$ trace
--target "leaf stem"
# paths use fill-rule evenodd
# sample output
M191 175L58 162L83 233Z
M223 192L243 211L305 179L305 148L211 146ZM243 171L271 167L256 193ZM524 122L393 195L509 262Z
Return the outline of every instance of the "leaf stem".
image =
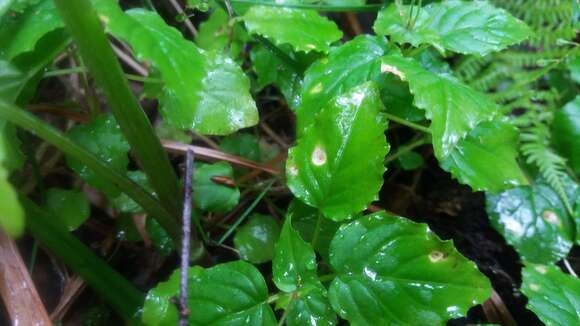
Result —
M28 112L12 104L7 103L0 99L0 118L10 122L38 136L53 145L66 154L77 160L91 169L101 177L109 182L125 193L141 206L150 216L154 217L167 231L171 236L175 243L179 244L179 239L180 233L178 224L170 213L149 193L140 186L132 181L124 175L111 168L96 157L89 151L75 143L53 127L45 123Z
M420 131L424 133L431 134L431 132L429 128L412 122L406 120L395 115L389 113L383 112L382 114L390 120L402 125L404 125L413 129Z
M399 149L393 154L386 157L385 161L385 165L387 165L401 156L406 153L418 147L428 143L430 142L428 138L424 137L408 144L399 147Z
M319 209L317 219L315 226L311 243L312 248L314 248L318 239L318 238L320 231L321 223L323 216Z
M217 244L220 245L231 235L234 231L245 219L254 209L268 191L272 187L276 180L277 179L272 179L266 186L262 191L248 207L237 220L218 241Z
M233 4L239 4L256 5L265 6L286 8L297 9L309 9L318 11L323 12L376 12L380 10L383 6L382 4L374 4L355 6L328 5L306 4L295 4L285 3L281 4L274 2L268 2L249 0L229 0Z
M52 77L70 74L75 74L79 73L88 72L88 68L81 66L74 67L61 69L50 70L44 73L43 77ZM146 77L138 75L133 74L125 73L125 77L130 80L134 81L154 83L162 83L162 80L158 78Z

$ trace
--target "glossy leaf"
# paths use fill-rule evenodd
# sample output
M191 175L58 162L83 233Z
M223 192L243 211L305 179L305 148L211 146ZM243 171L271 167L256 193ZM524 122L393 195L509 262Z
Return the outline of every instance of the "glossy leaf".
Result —
M69 190L57 188L52 188L47 190L46 195L46 207L50 212L51 214L59 219L63 228L69 231L73 231L82 225L90 216L90 205L84 193L76 190Z
M580 55L578 55L573 58L570 61L568 65L568 69L569 69L572 80L576 82L576 83L580 83Z
M529 184L516 159L518 155L518 144L519 134L516 128L504 122L496 121L494 122L484 122L471 131L466 138L462 139L453 150L450 155L439 161L443 169L449 172L462 183L470 186L474 191L487 191L495 193L516 186Z
M277 287L285 292L293 292L308 284L318 284L317 267L316 256L310 244L304 241L296 230L292 227L292 216L288 214L279 238L276 244L273 262L273 280Z
M207 20L201 23L195 40L196 44L201 48L205 50L209 50L222 51L227 48L229 53L232 58L238 58L243 49L244 45L248 38L247 32L238 24L234 24L230 25L230 20L227 13L222 9L218 7L211 13Z
M237 229L234 239L234 244L239 253L241 259L248 261L254 264L260 264L272 260L274 253L274 246L280 234L280 226L273 217L260 214L253 214L245 224Z
M256 89L260 90L266 86L272 84L276 86L281 91L290 107L295 108L300 100L300 93L302 82L301 77L285 63L268 49L260 44L256 44L250 51L250 57L252 61L252 67L257 76ZM284 47L280 49L286 53L291 51L284 51Z
M273 262L273 280L277 287L285 292L294 292L292 299L286 308L289 315L287 321L289 325L336 325L336 316L330 305L327 296L327 292L318 279L317 270L316 256L310 244L304 241L292 225L292 215L288 215L276 246Z
M25 214L19 202L17 193L8 180L8 173L0 163L0 197L3 200L0 200L0 227L13 237L19 236L24 231L25 225Z
M143 213L144 209L140 206L132 199L125 193L121 193L118 197L113 198L112 203L116 209L123 213ZM155 194L148 182L147 176L144 172L140 171L130 171L126 174L131 180L139 185L145 189L152 194L155 195Z
M425 110L427 119L431 119L431 129L435 154L440 159L450 154L457 143L481 122L491 120L498 110L497 105L489 98L465 85L448 75L435 74L425 69L415 60L392 55L383 57L381 65L381 72L393 74L402 80L408 80L411 92L415 95L414 103L417 107Z
M46 34L56 29L62 28L64 25L60 19L57 11L52 0L42 0L37 3L26 7L22 13L16 13L8 15L0 20L0 57L11 60L20 54L33 50L37 42Z
M328 254L330 243L335 233L341 225L329 219L323 218L319 220L320 216L318 210L305 204L299 200L293 200L289 206L287 215L292 217L292 224L295 230L299 232L301 238L311 244L318 253L328 262ZM316 243L312 242L316 232Z
M154 247L156 248L158 252L165 256L171 255L171 252L175 250L174 244L170 236L161 226L155 219L151 218L147 218L145 227L148 234Z
M245 262L238 261L218 265L207 269L197 266L189 269L189 325L193 326L212 325L276 325L276 320L272 310L266 302L268 295L268 289L262 276L256 268ZM170 299L178 294L179 284L179 270L176 270L167 282L160 283L148 293L143 310L143 320L146 325L177 325L177 309Z
M90 122L86 124L77 125L70 129L67 134L69 138L81 146L94 154L102 161L107 163L111 168L121 172L125 172L129 162L128 154L130 147L119 126L112 115L101 115ZM86 166L67 156L67 165L89 184L113 197L120 195L119 191Z
M531 264L523 269L523 278L522 291L529 299L527 307L531 310L548 326L561 326L576 325L580 324L580 280L573 276L561 272L557 267L553 266L535 265Z
M277 7L263 6L252 6L242 17L249 32L253 34L258 34L265 37L278 45L285 44L289 44L297 51L302 51L306 52L313 51L328 52L329 48L332 43L337 41L342 37L342 33L338 28L335 23L326 18L321 16L315 10L303 10Z
M258 120L257 108L249 92L249 81L238 65L229 58L221 54L213 52L203 52L191 42L186 40L176 29L168 25L155 13L139 9L132 9L125 14L106 0L98 0L97 8L109 31L114 35L128 42L141 60L150 60L161 75L164 82L164 94L161 100L162 113L167 123L182 129L191 129L204 134L222 135L231 133L241 128L248 127L256 124Z
M227 212L234 208L238 203L240 198L240 190L236 187L230 187L225 185L219 184L212 180L212 177L223 177L234 178L232 167L226 161L213 164L201 164L196 169L193 178L193 199L196 206L201 209L212 212L221 213Z
M332 309L329 302L327 290L321 284L315 285L309 284L298 291L293 299L286 308L288 311L286 322L287 326L301 326L305 325L320 326L329 326L337 324L337 318L336 314Z
M382 75L380 69L380 59L386 52L386 41L380 38L364 35L356 38L336 48L332 48L328 56L317 61L308 68L305 73L300 105L296 110L298 121L298 132L303 132L305 128L312 124L315 116L329 100L348 91L352 88L368 81L380 82Z
M470 262L455 249L452 242L439 240L424 224L418 224L397 216L390 216L384 213L376 213L359 219L344 226L337 232L331 244L330 252L331 264L338 275L329 288L330 302L340 316L355 325L379 325L402 324L441 325L449 319L463 316L471 306L483 302L491 293L490 283L478 270L474 263Z
M484 1L467 2L451 0L440 3L433 3L419 9L415 6L398 6L394 3L380 12L374 25L375 32L380 35L388 35L395 41L399 43L409 43L415 46L426 44L431 45L443 52L447 49L458 53L483 55L504 49L511 45L519 43L531 35L531 30L522 22L503 9L496 8ZM412 22L408 21L412 16Z
M549 264L557 261L567 255L573 244L574 229L565 207L558 195L550 186L541 181L537 181L533 185L519 187L502 192L496 195L487 194L487 210L493 227L505 237L508 243L514 246L524 261L542 264ZM565 186L572 189L576 187L571 180Z
M577 175L580 175L580 95L555 113L552 128L553 132L552 134L553 140L559 152L563 154L568 160L569 165Z
M324 107L313 124L298 141L296 146L290 149L286 167L287 181L289 187L296 197L311 206L319 208L326 217L335 220L343 220L364 209L371 202L376 199L382 185L385 169L383 162L389 148L384 135L387 124L379 113L382 108L377 87L371 82L354 88L349 92L335 98Z

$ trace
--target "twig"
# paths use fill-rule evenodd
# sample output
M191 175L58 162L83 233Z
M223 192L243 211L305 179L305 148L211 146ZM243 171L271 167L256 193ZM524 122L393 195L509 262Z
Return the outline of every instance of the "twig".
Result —
M129 55L127 54L121 49L115 45L116 44L111 43L113 50L118 57L126 64L131 67L134 71L143 76L147 76L148 72L146 68L145 68L135 60Z
M195 155L201 158L227 161L233 164L269 173L273 175L279 175L281 172L274 167L262 165L256 162L233 155L216 150L198 146L186 144L169 140L162 139L161 142L164 148L171 152L178 153L185 153L187 150L191 149Z
M282 138L273 131L265 121L260 122L260 128L277 143L284 149L286 149L290 147Z
M184 178L184 191L182 231L181 261L180 282L179 313L180 317L179 326L187 326L189 313L188 304L188 275L190 255L191 218L192 203L191 205L192 189L191 185L192 183L194 154L193 150L188 149L186 153L186 168Z
M8 314L14 325L39 325L44 326L53 325L39 296L35 286L21 257L15 242L0 229L0 295L4 301L4 305Z
M194 38L197 37L197 31L195 27L191 21L190 21L189 17L185 12L181 5L176 1L178 0L169 0L169 1L172 6L177 12L179 14L184 16L184 23Z
M563 261L564 265L571 275L572 275L577 278L578 278L578 276L572 267L570 263L567 259L563 259Z

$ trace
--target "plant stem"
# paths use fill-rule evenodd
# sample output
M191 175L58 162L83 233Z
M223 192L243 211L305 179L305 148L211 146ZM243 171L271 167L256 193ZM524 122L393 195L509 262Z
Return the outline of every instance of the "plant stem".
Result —
M14 105L5 102L0 99L0 118L10 122L38 136L53 145L66 154L82 163L130 197L142 207L150 216L155 217L159 224L165 228L176 244L179 244L179 239L180 233L178 224L170 213L149 193L140 186L129 179L124 175L111 168L96 157L89 151L75 143L53 127L45 123L28 112Z
M318 239L319 234L320 232L321 222L323 217L321 212L319 210L318 213L317 220L315 226L311 243L312 248L314 248Z
M97 14L89 0L54 0L57 8L81 55L85 64L98 84L103 90L110 104L110 108L132 148L139 163L147 175L151 185L159 197L160 201L173 216L175 221L179 220L181 208L180 188L178 178L147 117L129 88L127 81L124 77L123 72L106 37Z
M27 225L32 235L52 252L61 259L85 280L99 296L103 298L114 310L126 320L138 323L138 313L144 301L144 294L138 290L120 274L109 267L107 263L96 255L81 242L70 233L58 227L53 221L57 220L24 196L20 200L26 212L27 220Z
M190 255L191 213L192 209L191 205L192 189L191 185L194 166L193 167L194 155L192 150L188 150L186 157L186 167L184 177L184 192L182 222L182 237L180 273L180 285L179 308L179 322L180 326L187 326L189 313L187 296L188 294L188 275Z
M220 245L224 242L245 219L253 210L264 196L271 187L275 183L276 179L272 179L266 186L250 205L242 214L238 219L227 231L218 241L217 244Z
M248 0L229 0L233 4L240 4L255 5L277 7L285 8L302 9L307 9L316 10L322 12L376 12L380 10L383 6L382 4L374 4L355 6L326 5L308 4L292 4L288 3L280 4L273 2L267 2Z
M429 143L429 140L426 138L422 138L418 140L417 140L406 145L401 146L396 153L393 154L386 157L385 161L385 165L387 165L398 158L402 155L416 148L425 144Z
M383 112L382 114L388 118L388 119L393 121L399 124L404 125L413 129L429 134L431 134L431 132L429 128L415 123L411 122L399 117L392 114Z

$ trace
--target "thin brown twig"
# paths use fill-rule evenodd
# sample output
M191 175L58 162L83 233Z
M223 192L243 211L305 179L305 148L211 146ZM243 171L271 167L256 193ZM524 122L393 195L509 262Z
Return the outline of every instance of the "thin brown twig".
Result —
M281 172L277 169L273 167L263 165L259 163L217 150L207 148L193 145L186 144L170 140L162 139L161 142L165 149L171 152L182 154L187 152L187 150L191 149L195 155L199 158L219 160L230 162L230 163L248 168L258 170L269 173L273 175L279 175Z
M290 146L277 134L272 130L266 122L262 121L260 124L260 128L277 143L284 149L288 149Z
M177 0L169 0L169 1L172 6L177 12L179 14L184 16L184 23L187 28L190 32L194 38L197 37L197 31L195 27L189 18L189 17L185 12L181 5L179 4Z
M179 322L180 326L187 326L189 313L188 304L188 275L190 255L190 238L196 234L191 232L191 217L192 205L191 201L192 193L192 186L191 188L194 165L194 150L188 149L186 153L186 167L184 177L184 193L183 204L182 227L181 261L180 280L179 312L180 318Z
M148 74L148 70L136 61L133 57L128 54L124 52L125 51L114 44L111 43L113 49L116 55L126 64L131 67L134 71L143 76L147 76Z
M4 305L13 325L39 325L44 326L53 325L39 296L35 286L21 257L15 242L6 234L0 228L0 295L4 301Z

